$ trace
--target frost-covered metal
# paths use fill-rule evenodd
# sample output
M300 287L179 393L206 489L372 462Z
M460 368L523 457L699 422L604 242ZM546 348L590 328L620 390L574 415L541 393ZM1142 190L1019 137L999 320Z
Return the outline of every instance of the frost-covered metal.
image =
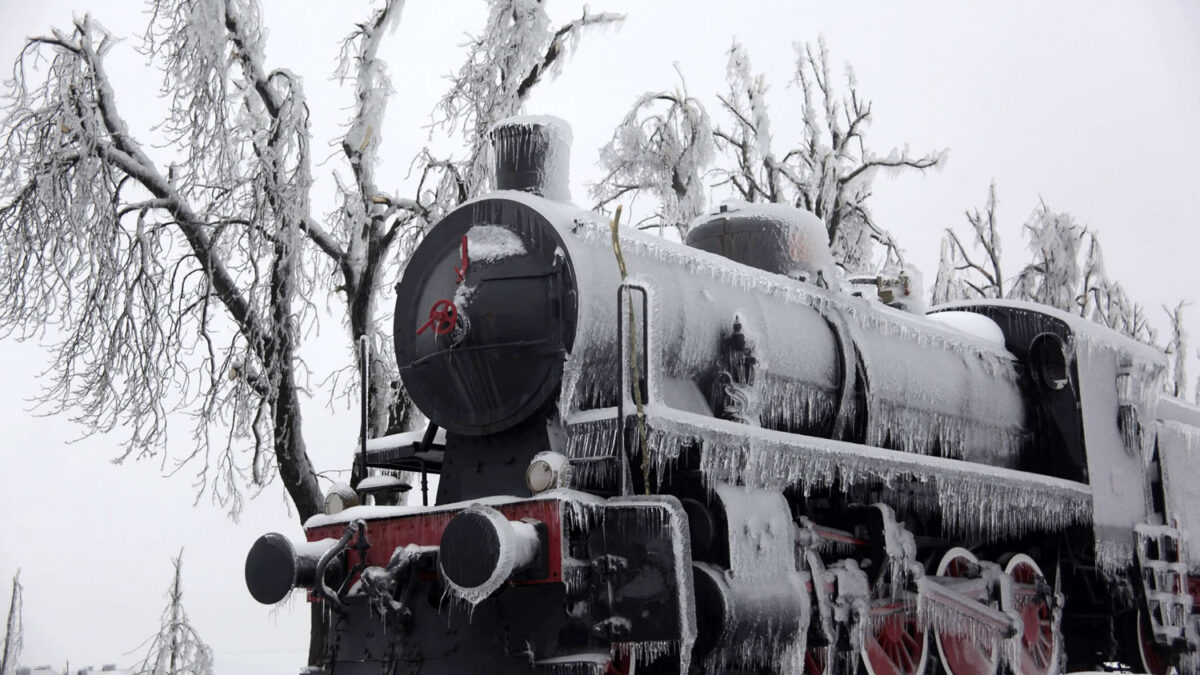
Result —
M398 365L408 393L432 425L426 431L367 442L365 465L442 474L435 506L358 506L307 520L308 545L295 548L268 534L254 579L311 587L336 614L327 657L338 672L593 674L771 672L991 675L1001 668L1022 675L1047 675L1111 662L1195 673L1200 641L1200 559L1190 539L1200 521L1194 477L1200 469L1200 410L1161 395L1166 363L1159 352L1091 322L1033 303L994 300L935 307L927 317L916 302L919 274L899 266L875 277L842 275L815 216L776 205L733 204L696 222L686 245L623 229L566 201L565 126L550 118L515 118L494 129L499 187L447 214L418 248L398 287L394 329Z

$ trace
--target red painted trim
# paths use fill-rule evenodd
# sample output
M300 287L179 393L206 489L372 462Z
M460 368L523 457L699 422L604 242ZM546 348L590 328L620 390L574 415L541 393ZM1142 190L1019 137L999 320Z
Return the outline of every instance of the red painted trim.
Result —
M467 235L463 235L461 242L461 267L456 265L455 270L457 277L457 282L462 283L465 279L469 264L468 251L468 239Z
M453 510L380 519L368 520L366 531L369 545L366 564L370 566L386 567L395 549L410 544L425 546L439 546L444 527L462 510ZM545 577L514 582L518 585L531 585L561 582L563 549L561 502L546 499L525 501L491 506L510 520L518 521L526 517L545 523L547 529L548 549L548 573ZM313 541L329 538L339 539L346 527L342 523L312 528L306 532L308 540ZM352 548L348 552L351 565L357 564L357 553Z

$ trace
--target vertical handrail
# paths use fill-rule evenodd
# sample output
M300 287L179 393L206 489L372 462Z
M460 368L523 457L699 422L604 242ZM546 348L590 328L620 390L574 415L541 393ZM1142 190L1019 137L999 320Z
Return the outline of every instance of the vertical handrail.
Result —
M639 450L642 458L641 471L643 482L643 491L648 495L650 487L648 443L645 419L645 407L649 402L650 385L648 328L649 316L648 291L643 287L626 281L619 286L617 295L618 383L618 409L619 431L618 436L620 455L623 461L632 463L633 455L626 441L626 415L625 406L627 396L633 400L637 408L635 413L638 432ZM634 291L641 295L642 314L640 350L634 327L626 328L626 309L631 323L637 323L631 295ZM626 372L631 370L633 383L631 388ZM629 302L627 311L626 298Z
M650 494L648 441L645 420L645 396L649 391L649 372L645 374L647 385L644 393L641 386L642 372L649 370L641 365L635 327L630 325L628 333L630 347L629 364L633 371L634 387L632 392L637 411L638 438L642 457L641 468L644 494ZM642 295L643 304L642 337L643 353L648 352L648 295L644 287L631 285L628 281L627 269L620 242L619 227L623 207L618 204L610 225L612 244L622 282L618 290L618 354L623 355L624 338L625 334L623 307L623 296L636 288ZM620 396L618 403L619 435L623 461L631 460L625 441L625 415L624 410L625 392L624 359L618 357L618 380ZM631 324L636 320L632 299L629 304L629 319Z

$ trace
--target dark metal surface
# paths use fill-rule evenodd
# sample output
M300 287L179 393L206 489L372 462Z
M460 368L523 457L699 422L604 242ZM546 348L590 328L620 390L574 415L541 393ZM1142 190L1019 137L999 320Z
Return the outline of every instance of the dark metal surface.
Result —
M428 234L409 261L404 278L398 286L394 336L399 369L407 391L418 408L435 423L456 434L479 435L500 432L526 419L551 398L560 380L564 356L571 346L576 316L573 273L556 230L539 211L507 199L486 199L466 205L447 216ZM464 236L481 223L504 228L520 238L526 252L489 262L470 264L462 281L458 282ZM421 329L437 306L449 298L457 298L456 326L445 334Z

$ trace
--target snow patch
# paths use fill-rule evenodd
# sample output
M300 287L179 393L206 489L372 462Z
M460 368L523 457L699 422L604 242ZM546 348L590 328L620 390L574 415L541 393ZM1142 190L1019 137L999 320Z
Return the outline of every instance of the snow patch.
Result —
M945 311L926 315L929 320L961 332L983 342L1003 348L1005 344L1003 331L995 321L979 313L964 311Z
M468 244L467 248L468 258L471 263L490 263L507 258L526 254L527 250L523 241L517 234L510 229L500 225L480 224L470 228L467 233Z

